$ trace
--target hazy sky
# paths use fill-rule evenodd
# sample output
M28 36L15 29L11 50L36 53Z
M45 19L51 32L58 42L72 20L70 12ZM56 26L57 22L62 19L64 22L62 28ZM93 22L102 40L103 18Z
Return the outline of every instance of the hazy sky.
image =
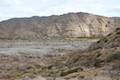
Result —
M56 14L61 14L71 12L85 12L97 14L108 16L120 16L120 0L0 0L0 21L3 20L15 17L22 17L39 16L46 16Z

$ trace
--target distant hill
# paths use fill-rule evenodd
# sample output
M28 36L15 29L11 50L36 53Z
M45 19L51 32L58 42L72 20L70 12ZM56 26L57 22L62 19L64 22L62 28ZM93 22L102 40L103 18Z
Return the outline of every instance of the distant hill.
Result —
M113 31L116 27L120 26L120 18L118 17L107 17L85 13L80 12L78 13L71 13L60 15L54 15L46 17L41 17L35 16L28 18L15 18L0 22L0 39L3 40L35 40L51 38L62 38L60 39L69 38L67 37L72 38L95 37L101 37L106 35Z

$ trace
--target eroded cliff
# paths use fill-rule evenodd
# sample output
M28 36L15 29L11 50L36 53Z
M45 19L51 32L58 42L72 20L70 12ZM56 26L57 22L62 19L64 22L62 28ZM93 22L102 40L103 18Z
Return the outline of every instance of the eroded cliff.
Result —
M46 17L40 17L36 16L29 18L15 18L0 22L0 37L1 39L14 40L18 39L23 40L35 40L39 39L54 38L73 38L90 37L99 37L104 36L108 34L116 28L114 27L118 27L119 25L120 19L118 18L112 18L101 16L85 13L79 12L81 13L70 13L57 16L57 15L50 16Z

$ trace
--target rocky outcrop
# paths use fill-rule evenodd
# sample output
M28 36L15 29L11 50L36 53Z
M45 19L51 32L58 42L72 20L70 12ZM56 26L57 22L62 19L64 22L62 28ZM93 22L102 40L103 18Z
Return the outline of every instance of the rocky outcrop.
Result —
M115 29L115 25L118 26L119 26L120 19L115 17L112 18L101 16L85 13L79 12L81 13L70 13L57 16L58 15L54 15L46 17L42 17L34 16L30 18L15 18L0 22L0 39L14 40L18 39L23 40L35 40L39 39L54 38L62 38L62 39L67 37L71 38L90 37L99 37L107 35L109 33Z
M120 28L115 28L117 29L113 32L109 34L105 37L96 42L89 47L89 50L93 50L107 48L113 48L120 47Z

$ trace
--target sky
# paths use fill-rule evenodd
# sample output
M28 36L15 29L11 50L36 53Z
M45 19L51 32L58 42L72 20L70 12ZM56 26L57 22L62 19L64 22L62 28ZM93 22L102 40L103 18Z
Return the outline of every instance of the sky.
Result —
M43 16L56 15L60 15L65 13L74 12L84 12L91 13L99 15L110 16L110 17L113 16L119 16L120 18L120 0L0 0L0 21L12 18L19 17L24 17L39 16Z

